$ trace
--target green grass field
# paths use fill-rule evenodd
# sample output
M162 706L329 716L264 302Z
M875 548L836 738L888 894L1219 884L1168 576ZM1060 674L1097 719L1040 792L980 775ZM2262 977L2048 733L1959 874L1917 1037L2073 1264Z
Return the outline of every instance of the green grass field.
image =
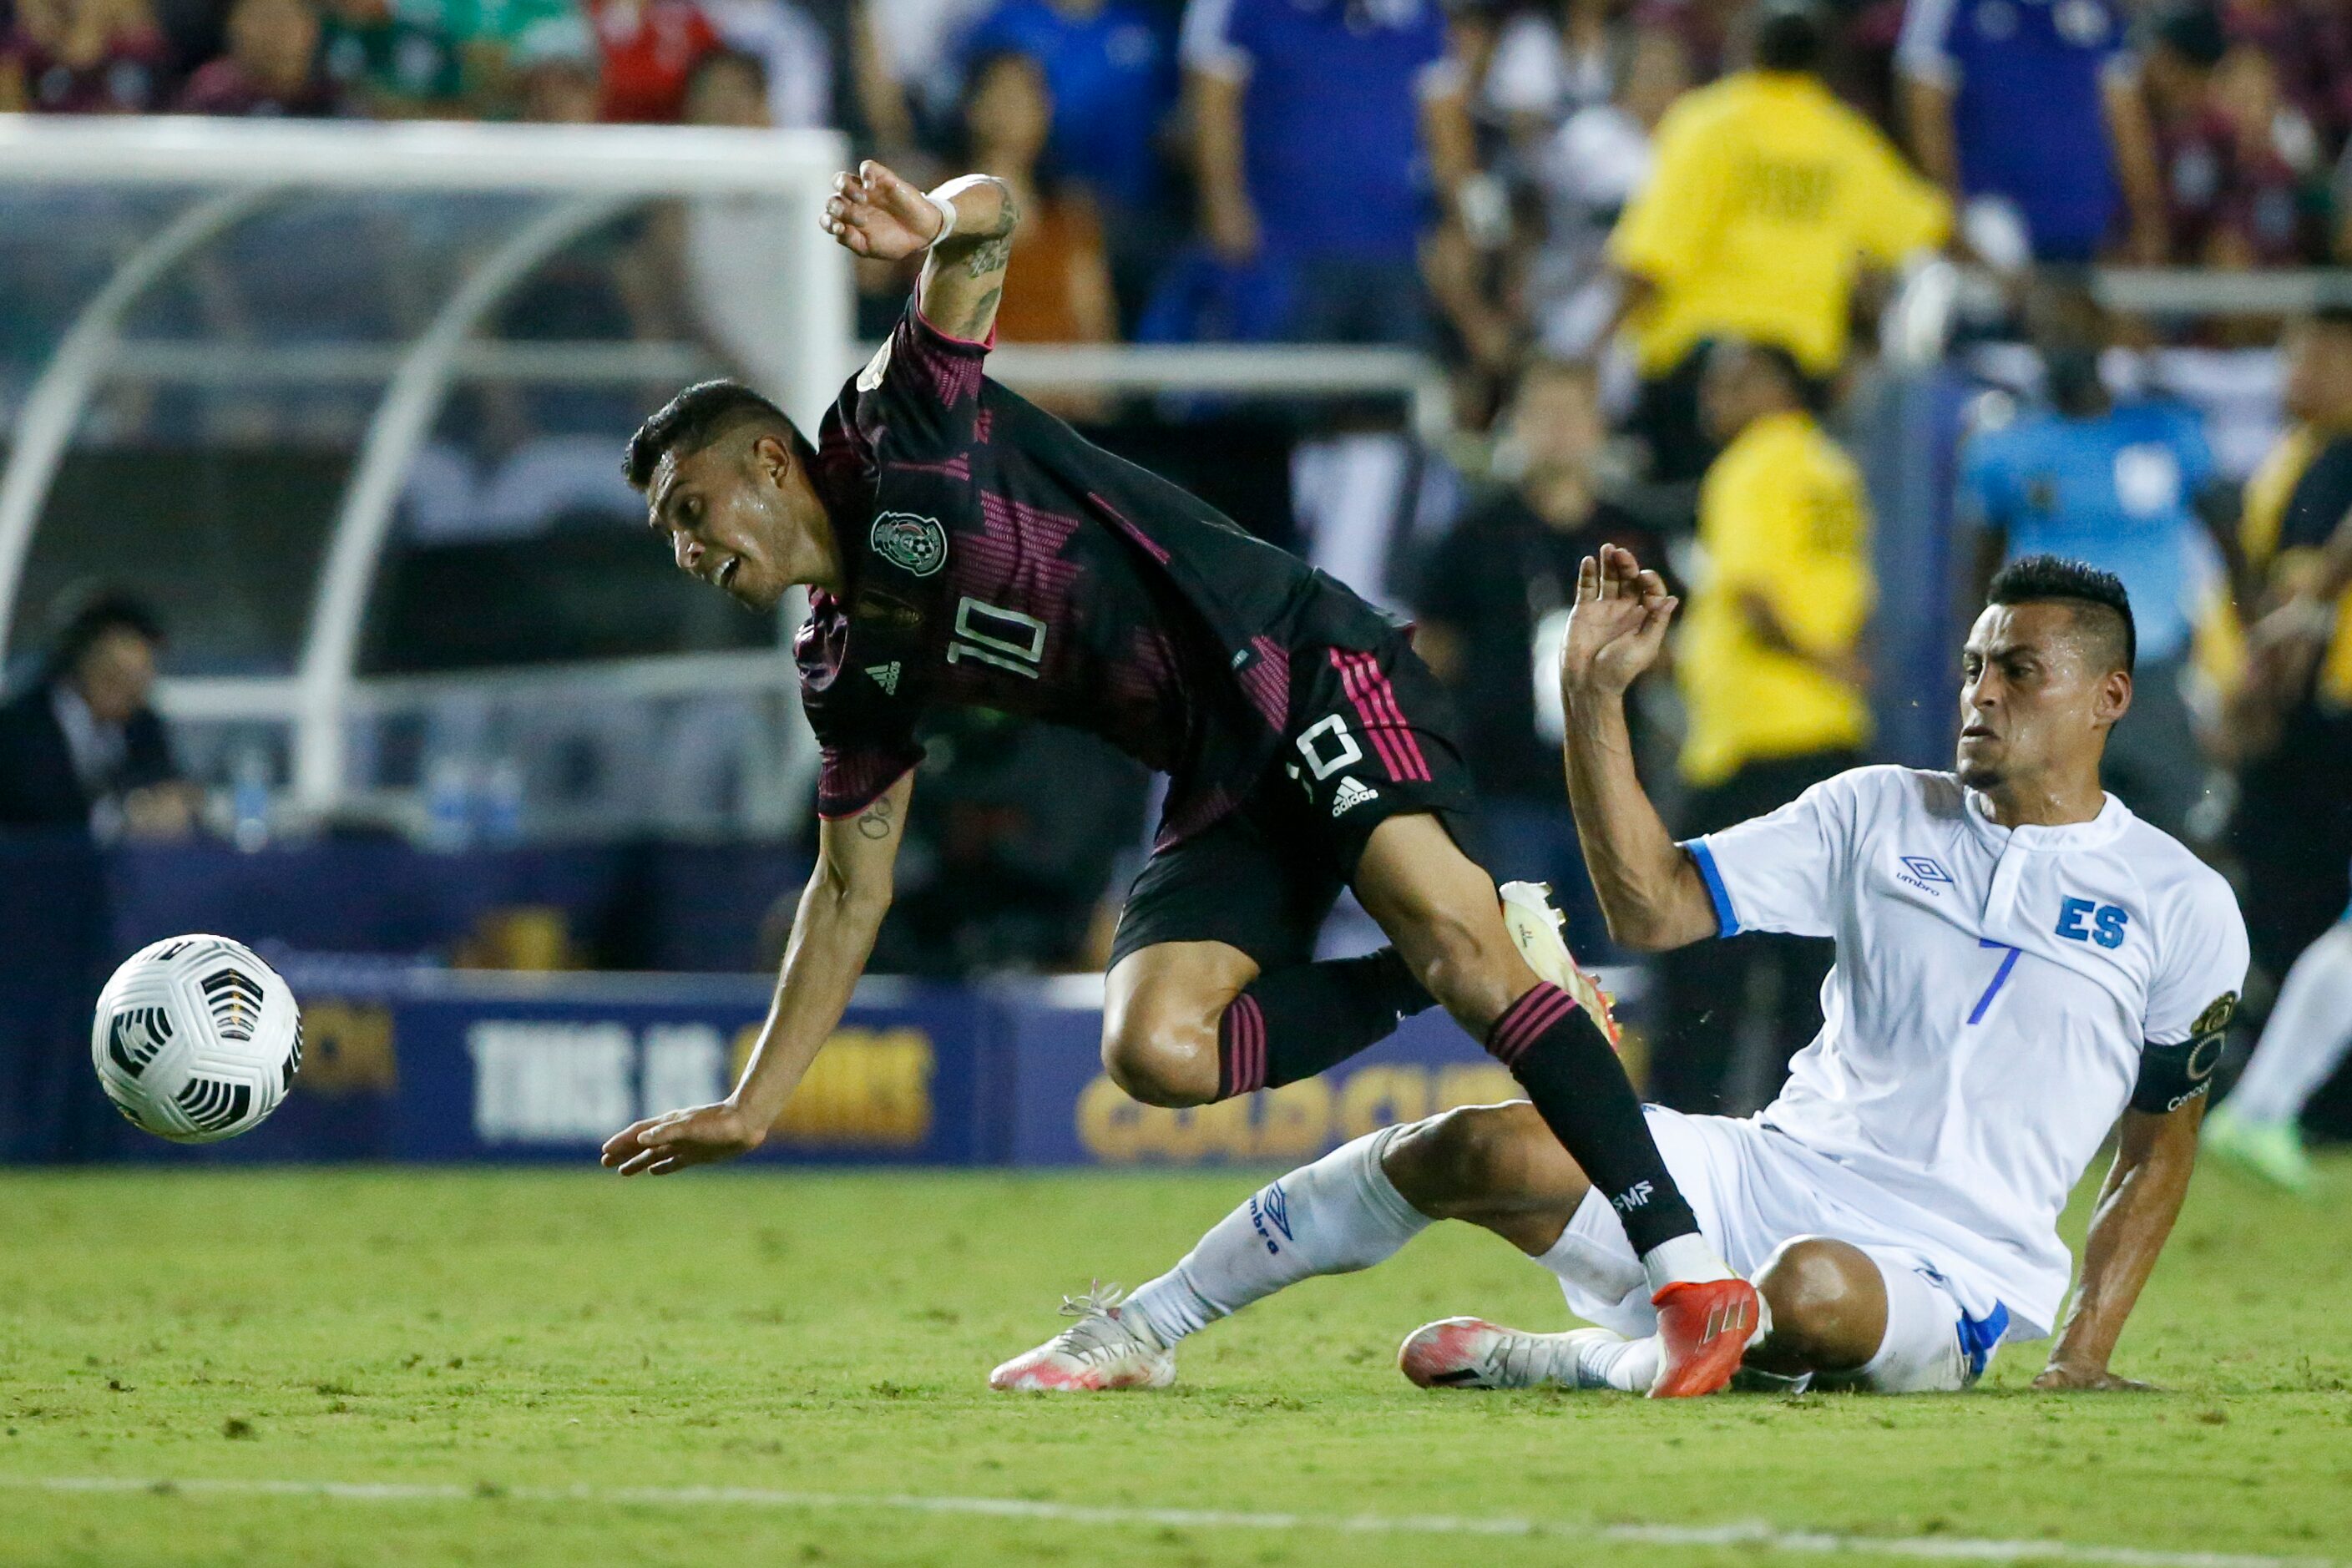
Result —
M1637 1541L1607 1526L1761 1524L1969 1552L1961 1537L2352 1561L2352 1163L2337 1163L2320 1200L2296 1203L2208 1169L2118 1361L2172 1391L2157 1396L2031 1394L2035 1347L2011 1351L1978 1394L1917 1399L1729 1396L1668 1406L1609 1395L1423 1394L1394 1373L1395 1342L1425 1319L1467 1310L1554 1327L1564 1318L1551 1280L1484 1234L1439 1226L1380 1270L1307 1285L1192 1342L1173 1392L1079 1399L991 1395L986 1369L1052 1331L1058 1290L1157 1273L1248 1187L1241 1175L716 1174L625 1184L593 1173L128 1173L0 1175L0 1563L26 1564L1268 1563L1799 1562L1815 1553L1790 1542ZM929 1512L906 1499L1034 1500L1111 1510L1025 1518L958 1500ZM1534 1534L1473 1536L1396 1524L1415 1515L1537 1525ZM1139 1517L1155 1508L1298 1515L1295 1521ZM375 1494L257 1490L286 1481L387 1484ZM181 1484L104 1493L47 1484L94 1477Z

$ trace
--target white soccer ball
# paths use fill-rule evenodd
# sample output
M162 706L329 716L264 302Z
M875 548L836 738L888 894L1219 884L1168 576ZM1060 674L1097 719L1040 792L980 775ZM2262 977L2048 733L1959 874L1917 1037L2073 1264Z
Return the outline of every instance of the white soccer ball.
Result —
M177 1142L215 1142L246 1132L263 1121L281 1102L301 1065L299 1009L287 982L243 944L226 938L197 933L155 942L123 963L101 992L92 1029L91 1054L101 1086L124 1116L145 1131Z

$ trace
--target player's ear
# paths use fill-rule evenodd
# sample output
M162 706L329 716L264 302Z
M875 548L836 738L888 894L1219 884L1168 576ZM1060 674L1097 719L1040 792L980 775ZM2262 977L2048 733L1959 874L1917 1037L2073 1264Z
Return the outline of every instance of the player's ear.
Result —
M753 472L780 487L789 479L794 467L794 458L791 444L780 435L770 433L758 436L751 444L751 458Z
M2133 697L2133 679L2129 671L2115 668L2102 678L2095 694L2094 716L2110 725L2119 721L2128 710Z

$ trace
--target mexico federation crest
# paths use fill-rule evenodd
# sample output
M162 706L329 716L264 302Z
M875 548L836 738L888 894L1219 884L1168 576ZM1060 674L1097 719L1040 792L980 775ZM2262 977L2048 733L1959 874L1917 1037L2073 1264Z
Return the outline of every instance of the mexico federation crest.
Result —
M886 511L875 517L869 541L872 549L887 560L916 576L925 578L938 572L945 563L947 545L944 529L937 520L906 512Z

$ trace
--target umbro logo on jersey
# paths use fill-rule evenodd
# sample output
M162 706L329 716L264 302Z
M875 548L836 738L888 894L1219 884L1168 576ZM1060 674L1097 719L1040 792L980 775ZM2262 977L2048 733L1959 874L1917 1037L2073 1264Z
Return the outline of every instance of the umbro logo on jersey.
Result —
M1939 863L1931 858L1914 856L1900 857L1900 864L1905 869L1897 874L1896 880L1900 883L1939 897L1938 884L1947 888L1955 886L1954 879Z
M1331 816L1336 818L1356 805L1378 798L1378 792L1351 776L1343 777L1334 795Z
M895 660L883 664L866 667L865 672L880 685L887 694L894 696L900 677L901 661Z

